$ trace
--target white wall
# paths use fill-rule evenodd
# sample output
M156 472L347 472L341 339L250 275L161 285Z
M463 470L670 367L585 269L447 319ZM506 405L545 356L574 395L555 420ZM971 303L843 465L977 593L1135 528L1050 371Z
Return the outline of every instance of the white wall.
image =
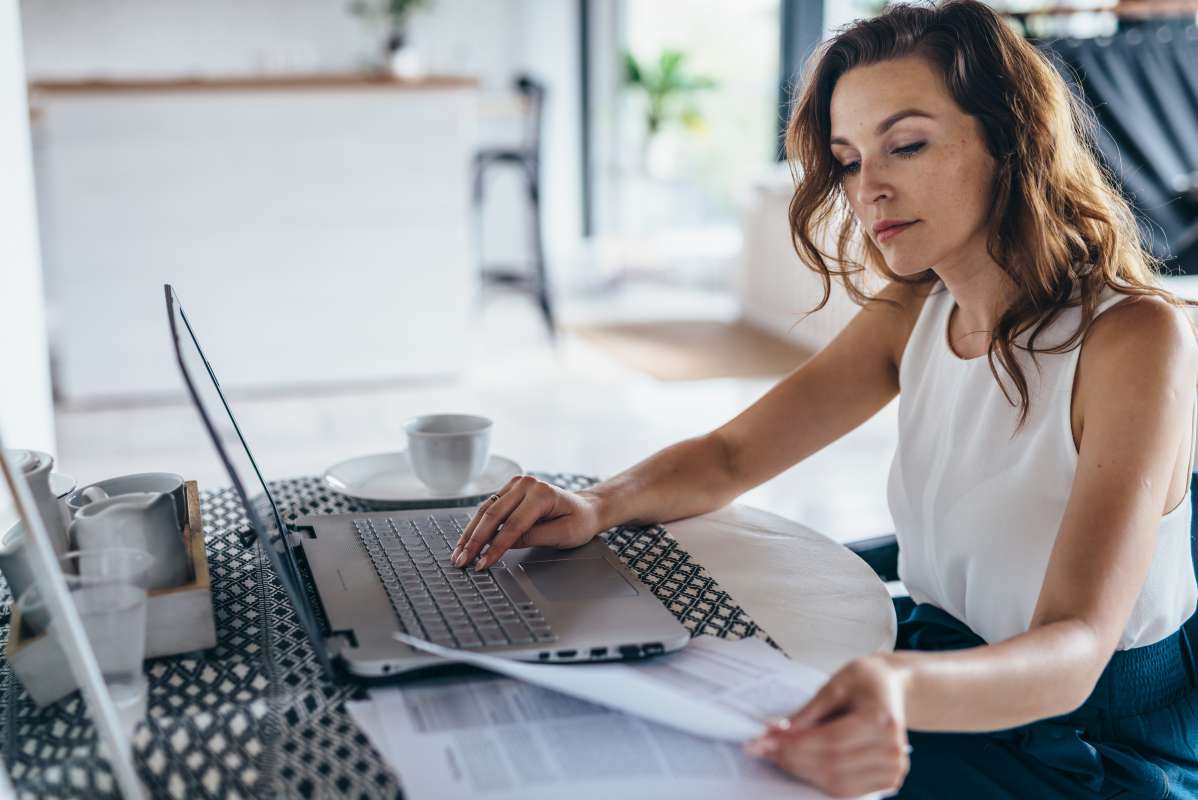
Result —
M379 50L381 34L345 10L349 0L20 0L26 45L25 62L30 79L171 77L348 71L370 68ZM506 93L518 71L529 70L549 85L542 153L544 225L551 269L577 250L581 228L577 7L575 0L433 0L428 8L413 16L411 38L430 73L477 76L484 91ZM525 257L524 198L518 182L510 176L496 178L488 197L484 251L502 262ZM496 114L484 114L480 133L484 142L507 142L514 126Z
M21 0L26 45L26 66L31 79L91 77L165 77L337 71L365 68L371 64L381 46L381 33L347 11L346 0L81 0ZM503 87L512 54L511 17L519 11L519 0L435 0L429 9L413 17L412 37L432 72L478 74L490 87Z
M7 446L56 452L55 446L36 213L35 209L27 102L18 11L15 0L0 0L0 175L4 176L0 183L0 385L0 421Z

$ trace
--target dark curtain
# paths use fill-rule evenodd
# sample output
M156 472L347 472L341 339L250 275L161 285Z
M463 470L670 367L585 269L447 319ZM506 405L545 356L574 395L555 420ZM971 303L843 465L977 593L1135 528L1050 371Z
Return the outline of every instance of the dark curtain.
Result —
M1051 54L1071 87L1088 101L1098 120L1097 144L1105 161L1119 179L1140 218L1141 232L1154 255L1165 260L1170 270L1198 275L1198 30L1192 22L1154 22L1125 29L1111 37L1081 40L1065 39L1039 45Z

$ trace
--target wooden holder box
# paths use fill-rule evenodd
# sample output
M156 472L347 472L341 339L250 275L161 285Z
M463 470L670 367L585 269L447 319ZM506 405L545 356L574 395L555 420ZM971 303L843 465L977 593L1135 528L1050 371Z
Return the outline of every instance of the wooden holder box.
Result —
M199 505L198 487L194 480L185 483L188 522L182 533L190 562L191 582L175 587L151 590L147 598L146 658L150 658L206 649L216 645L216 636L209 571ZM75 689L77 685L64 652L56 639L44 633L32 637L22 627L20 614L14 602L6 651L8 662L36 704L42 706L57 701Z

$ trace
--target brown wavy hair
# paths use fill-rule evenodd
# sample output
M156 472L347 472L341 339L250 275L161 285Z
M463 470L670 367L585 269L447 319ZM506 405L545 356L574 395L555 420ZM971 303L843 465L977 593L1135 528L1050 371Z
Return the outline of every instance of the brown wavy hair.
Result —
M894 274L851 212L841 183L841 167L830 150L830 101L838 79L852 68L908 56L924 57L942 75L948 92L963 112L977 119L996 167L988 218L994 221L987 238L988 252L1018 286L1018 297L994 325L988 357L990 368L1008 400L1021 409L1020 426L1028 416L1028 383L1014 352L1057 353L1079 347L1093 321L1095 308L1106 287L1126 295L1155 295L1175 306L1193 305L1156 286L1161 263L1144 247L1132 210L1111 173L1101 163L1094 144L1095 119L1088 105L1071 93L1049 58L1007 26L999 15L977 0L952 0L934 5L893 4L877 17L851 23L816 51L809 60L785 133L786 152L797 187L788 207L792 242L800 259L823 279L823 298L810 314L828 303L833 276L840 279L852 300L862 305L872 300L863 281L867 270L898 282L927 283L938 279L931 269L907 278ZM1081 306L1079 328L1059 346L1037 350L1036 339L1066 308ZM821 252L818 231L840 218L835 254ZM1017 404L998 374L999 364L1010 377L1019 396ZM1015 339L1030 331L1026 346Z

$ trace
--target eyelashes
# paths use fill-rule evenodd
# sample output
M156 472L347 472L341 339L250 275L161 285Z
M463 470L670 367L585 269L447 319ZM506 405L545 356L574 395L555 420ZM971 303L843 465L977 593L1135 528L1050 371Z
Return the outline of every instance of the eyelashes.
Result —
M903 158L910 158L922 150L926 145L927 141L920 141L893 150L890 154ZM854 161L840 166L840 173L842 176L855 174L859 171L860 165L860 161Z

